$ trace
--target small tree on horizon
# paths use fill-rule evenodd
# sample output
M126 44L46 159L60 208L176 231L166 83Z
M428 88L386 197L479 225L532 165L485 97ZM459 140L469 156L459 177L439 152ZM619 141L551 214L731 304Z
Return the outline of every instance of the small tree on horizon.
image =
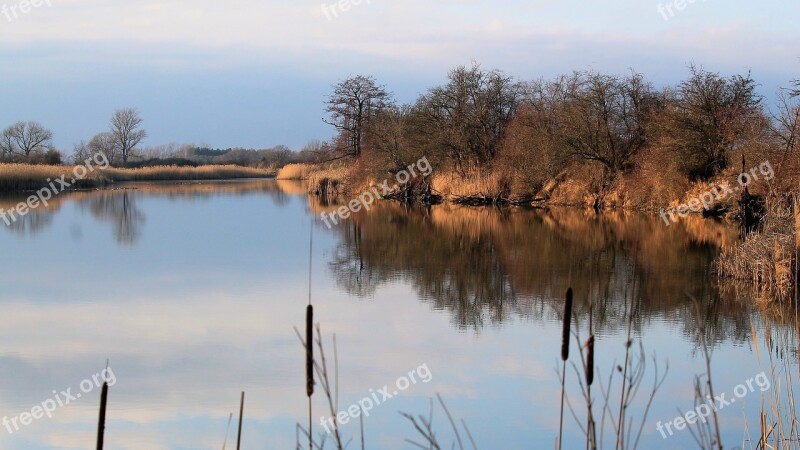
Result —
M37 122L33 121L20 121L6 128L0 137L0 153L7 158L15 156L21 157L28 160L37 153L43 154L52 148L52 142L53 132Z
M134 149L147 135L146 131L140 128L143 121L135 108L124 108L116 111L111 119L110 126L110 131L114 144L119 151L123 163L127 163Z

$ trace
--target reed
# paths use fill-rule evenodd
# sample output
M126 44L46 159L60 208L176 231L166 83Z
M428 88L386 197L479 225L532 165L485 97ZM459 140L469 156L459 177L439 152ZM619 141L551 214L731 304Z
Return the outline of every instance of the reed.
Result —
M278 170L276 177L279 180L306 180L308 176L313 170L313 166L306 164L289 164Z
M241 395L239 417L238 429L237 436L237 450L240 450L241 446L242 427L243 417L243 412L245 396L245 392L242 390Z
M464 175L459 174L453 171L447 172L437 172L432 179L432 185L435 190L442 193L446 197L457 203L476 204L486 204L507 203L511 201L512 194L511 183L508 177L495 172L487 171L478 171Z
M115 182L128 181L169 181L192 180L209 180L255 178L269 178L275 174L267 170L233 165L214 165L212 166L188 167L166 166L157 166L135 169L109 168L102 171L103 176Z
M573 292L571 287L567 290L565 302L562 331L561 352L562 366L561 393L560 420L559 427L559 434L557 448L560 450L562 446L563 432L564 403L565 397L566 362L569 356L570 329L573 305Z
M274 174L266 170L230 165L215 165L195 167L157 166L134 169L120 168L96 169L87 173L86 177L71 184L71 188L90 188L103 186L114 182L139 181L217 180L224 179L265 178ZM73 170L76 166L60 165L0 164L0 192L28 191L35 190L48 186L50 180L55 180L64 176L67 181L74 178Z
M98 425L97 440L97 450L102 450L104 445L104 440L105 426L107 406L109 386L107 380L103 384L101 392L101 397L100 404Z
M313 362L314 357L313 354L313 345L306 345L306 388L307 396L310 397L314 394L314 375L313 373L314 369ZM306 312L306 342L309 343L313 342L313 305L308 305Z
M744 282L751 286L756 298L760 298L767 302L791 300L793 289L797 282L797 247L798 241L796 221L791 202L784 200L773 199L768 202L766 215L761 225L761 232L750 234L738 245L725 249L714 263L714 269L720 278L730 280Z

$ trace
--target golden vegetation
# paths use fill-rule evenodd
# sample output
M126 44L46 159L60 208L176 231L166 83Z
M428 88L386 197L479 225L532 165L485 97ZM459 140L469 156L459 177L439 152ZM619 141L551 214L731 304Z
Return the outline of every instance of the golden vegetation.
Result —
M56 180L64 176L65 180L71 183L71 188L84 188L95 187L115 182L138 181L214 180L226 179L259 178L269 177L272 173L265 170L232 165L191 167L159 166L135 169L111 168L104 169L96 168L92 171L87 171L86 177L72 183L74 166L54 165L0 164L0 191L19 191L40 189L48 185L48 180Z
M0 191L12 191L33 190L41 188L48 185L47 179L56 180L63 176L69 181L72 177L73 166L50 165L8 164L0 164ZM94 172L89 172L81 185L98 185L103 183L103 178L101 174L96 171Z
M307 179L308 175L314 168L314 166L307 164L288 164L280 169L277 173L276 179L281 180L303 180Z
M763 300L789 299L797 279L798 241L798 229L792 206L786 202L773 201L763 223L763 232L750 234L740 244L727 249L722 253L716 262L716 268L719 275L734 282L746 282L754 287Z
M113 181L160 181L183 180L207 180L249 178L263 178L273 176L272 172L266 170L232 165L220 165L216 166L185 167L169 166L159 166L136 169L109 168L102 171L103 175Z

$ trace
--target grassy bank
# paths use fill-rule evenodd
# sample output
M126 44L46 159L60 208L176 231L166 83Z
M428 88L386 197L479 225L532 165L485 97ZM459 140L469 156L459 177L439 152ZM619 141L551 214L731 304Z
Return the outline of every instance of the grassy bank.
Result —
M89 171L84 178L71 183L71 188L89 188L102 186L116 182L145 181L216 180L250 178L264 178L274 175L269 171L232 165L212 166L189 167L161 166L132 169L113 168L101 169L97 168L93 171ZM74 177L76 166L58 165L0 164L0 192L8 192L34 190L39 189L48 185L48 180L57 180L63 176L69 183Z

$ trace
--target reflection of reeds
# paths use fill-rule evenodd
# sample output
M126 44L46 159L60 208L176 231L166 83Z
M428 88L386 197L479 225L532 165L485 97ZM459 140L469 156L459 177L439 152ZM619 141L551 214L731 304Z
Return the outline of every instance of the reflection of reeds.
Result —
M768 357L769 367L762 372L769 378L769 391L762 394L762 406L758 426L758 449L800 450L800 421L797 416L796 401L794 387L797 380L794 376L794 363L796 359L788 357L788 351L797 343L798 318L794 316L794 329L783 333L779 333L782 327L773 328L770 324L770 319L766 319L764 330L764 343L765 353ZM753 326L752 336L753 340L753 347L757 358L761 357L757 328Z

